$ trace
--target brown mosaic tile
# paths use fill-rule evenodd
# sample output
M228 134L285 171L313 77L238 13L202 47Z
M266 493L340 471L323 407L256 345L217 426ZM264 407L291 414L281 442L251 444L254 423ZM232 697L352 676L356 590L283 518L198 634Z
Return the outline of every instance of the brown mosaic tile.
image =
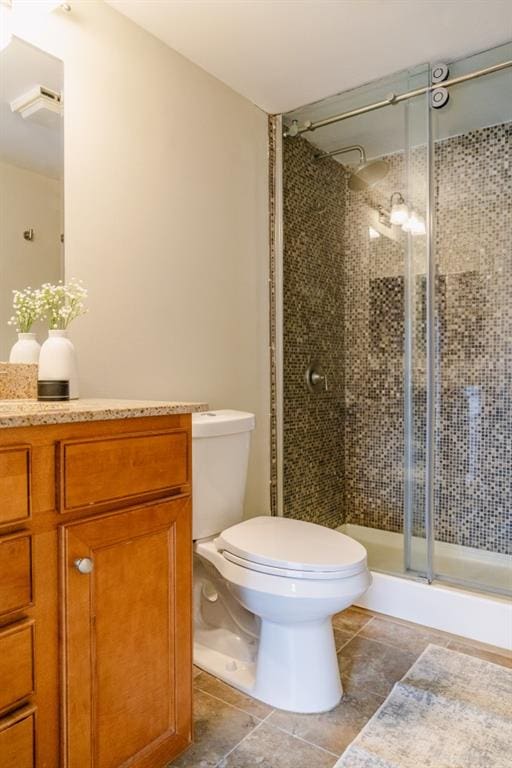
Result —
M270 392L271 396L270 403L271 458L270 477L270 508L275 515L278 506L277 455L277 386L276 347L277 319L276 286L275 280L269 279L269 338L270 360ZM273 198L276 182L277 169L276 164L277 133L280 128L280 119L276 116L270 116L268 123L268 174L271 197L269 208L269 254L270 258L269 269L269 275L276 275L276 206Z
M435 206L436 228L436 257L439 279L444 278L446 285L444 296L438 291L437 314L443 317L438 340L440 351L438 377L440 387L437 422L436 505L436 536L441 540L512 555L512 484L509 479L512 468L512 345L512 202L512 122L474 131L436 144L435 174L438 193Z
M399 190L424 215L426 195L426 147L386 156L391 171L371 192L348 192L346 171L334 160L315 162L315 148L301 137L284 141L284 514L334 527L347 522L397 532L403 532L404 482L404 357L406 296L413 307L413 450L416 469L412 494L413 533L424 533L424 477L426 414L425 364L426 324L425 237L411 238L411 272L407 270L408 237L369 239L369 214L379 204L388 205L390 192ZM512 554L512 420L512 280L511 217L512 207L512 123L505 123L434 143L436 298L436 346L438 357L436 401L435 534L437 540L508 554ZM304 371L312 357L319 357L333 385L330 392L311 397L304 385Z
M343 337L344 309L342 274L344 216L341 201L345 193L346 183L341 166L333 160L319 163L314 160L315 150L307 141L284 141L284 275L284 409L284 511L286 515L334 527L339 525L344 493L343 472ZM305 372L313 359L320 362L327 377L328 391L313 395L307 390Z

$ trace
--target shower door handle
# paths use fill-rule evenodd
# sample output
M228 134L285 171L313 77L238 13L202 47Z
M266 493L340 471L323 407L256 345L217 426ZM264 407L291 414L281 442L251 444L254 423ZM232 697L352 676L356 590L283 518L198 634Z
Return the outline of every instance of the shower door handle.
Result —
M319 363L313 361L306 371L306 383L309 391L313 393L318 393L324 391L328 391L327 377Z

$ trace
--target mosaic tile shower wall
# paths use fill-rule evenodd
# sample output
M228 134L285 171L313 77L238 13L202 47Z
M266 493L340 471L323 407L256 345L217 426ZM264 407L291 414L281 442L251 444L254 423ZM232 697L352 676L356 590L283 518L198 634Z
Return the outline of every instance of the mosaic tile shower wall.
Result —
M377 193L349 193L346 173L337 161L314 161L314 149L302 138L284 142L284 396L284 514L333 526L348 522L391 531L402 531L404 486L404 345L406 296L413 307L414 446L417 482L414 493L413 533L423 534L423 475L425 419L425 237L413 238L412 264L406 265L406 237L369 239L368 225L378 203L388 206L390 192L407 189L406 172L409 179L408 201L421 210L425 199L425 148L409 153L409 170L403 153L387 157L391 170ZM436 302L439 362L436 425L436 539L506 553L512 552L512 419L512 239L511 124L484 129L435 143L436 209ZM306 362L316 354L335 386L329 397L309 395L302 381Z
M512 550L512 122L469 133L435 145L435 173L438 192L436 199L436 254L438 273L437 308L439 320L439 395L436 443L436 532L439 539L510 554Z
M278 463L277 450L278 434L277 403L278 394L277 382L276 338L277 334L276 321L277 314L276 299L276 279L269 279L269 336L270 370L271 377L270 386L271 401L270 406L271 460L270 475L270 509L276 512L278 504ZM276 188L277 139L278 131L282 131L281 120L276 116L270 116L268 122L268 173L270 188L273 192ZM269 274L274 277L276 273L276 213L275 202L271 199L269 209L269 232L270 254Z
M284 142L283 206L284 210L283 318L284 334L283 366L284 426L283 442L284 508L286 515L319 523L332 527L339 526L344 507L343 450L344 416L343 410L344 386L343 340L344 308L343 265L345 175L340 165L333 160L317 163L314 158L315 149L306 140ZM306 369L315 358L320 361L327 376L328 391L315 395L310 395L305 382Z

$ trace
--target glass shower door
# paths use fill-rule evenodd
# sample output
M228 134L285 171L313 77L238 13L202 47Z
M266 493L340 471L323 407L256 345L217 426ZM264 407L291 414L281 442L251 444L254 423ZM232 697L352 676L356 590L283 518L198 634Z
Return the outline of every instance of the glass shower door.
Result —
M501 593L512 593L512 202L512 69L507 69L451 87L448 106L432 113L434 186L435 194L433 253L435 272L435 450L432 482L434 507L433 532L435 539L433 571L442 580ZM451 64L450 77L475 71L512 58L511 44Z

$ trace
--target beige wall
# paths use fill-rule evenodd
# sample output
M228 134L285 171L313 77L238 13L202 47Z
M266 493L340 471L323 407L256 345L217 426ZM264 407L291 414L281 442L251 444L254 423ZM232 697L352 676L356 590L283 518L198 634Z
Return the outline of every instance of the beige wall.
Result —
M61 275L60 215L61 207L61 181L3 162L0 162L0 360L8 360L10 348L16 339L16 330L6 324L12 314L12 290L30 286L35 287L46 281L57 281ZM30 228L34 229L34 241L28 241L23 238L23 232ZM41 328L34 328L42 341Z
M269 451L267 227L266 114L104 4L91 0L72 3L72 14L54 13L28 30L25 20L19 21L19 35L65 60L65 180L66 274L83 279L90 291L90 313L77 322L72 334L78 349L83 395L207 400L212 408L229 407L254 411L258 421L252 449L247 514L268 512L268 459Z

